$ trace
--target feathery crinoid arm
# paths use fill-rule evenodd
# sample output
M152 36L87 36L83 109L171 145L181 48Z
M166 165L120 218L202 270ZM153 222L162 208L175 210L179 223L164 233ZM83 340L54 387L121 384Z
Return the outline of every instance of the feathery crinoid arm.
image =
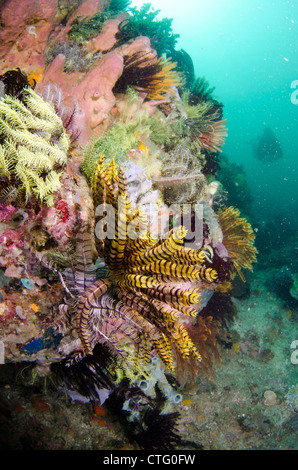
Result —
M61 121L50 104L47 103L31 89L25 88L22 93L23 102L17 98L6 95L0 103L0 136L3 141L0 150L0 174L8 177L11 189L7 191L4 183L0 181L1 202L13 204L17 206L27 203L31 196L40 202L52 205L54 193L60 186L60 176L67 162L67 153L69 146L69 139Z
M97 208L101 203L103 206L103 213L105 204L109 205L114 224L114 232L107 236L104 241L103 256L111 272L114 273L121 269L124 257L127 240L127 228L129 221L128 216L130 213L130 204L126 188L126 181L123 173L121 169L116 167L113 159L107 166L104 162L102 154L98 160L92 182L92 189L94 204ZM100 220L104 216L100 216L96 221Z
M239 209L232 207L228 207L221 211L220 210L218 217L219 223L223 233L223 242L233 263L234 268L238 273L243 282L245 282L245 278L241 270L241 268L252 270L252 263L257 262L257 248L254 246L255 234L250 224L245 218L241 218Z
M166 235L164 240L158 241L156 240L152 247L151 246L142 250L141 253L132 252L126 261L127 266L133 267L142 266L159 260L166 259L171 259L171 258L181 246L187 231L183 226L181 226L171 231L171 233Z
M93 263L93 245L91 236L90 232L90 228L85 222L81 227L77 236L76 241L76 261L74 275L74 286L77 292L81 294L89 288L96 280L96 269Z
M111 283L111 280L99 280L94 283L79 297L77 305L76 320L76 327L82 344L86 354L92 354L92 348L89 340L88 327L88 321L93 309L96 308L100 308L100 298L107 290Z
M26 106L31 112L35 117L51 122L56 124L56 130L63 128L63 125L60 117L56 113L52 104L46 101L40 96L30 87L26 87L22 92Z
M7 157L7 155L5 151L5 149L1 144L0 146L0 175L6 176L10 177L11 167L14 162L11 158L11 164L10 161Z
M22 103L17 99L6 95L5 100L0 100L0 120L5 119L8 125L17 129L24 130L26 129L25 120L25 116L27 112L30 113ZM11 106L7 106L8 103Z
M142 266L133 268L131 272L140 272L154 274L160 274L169 276L174 279L178 279L194 281L203 281L212 282L217 279L217 274L215 270L211 268L199 267L192 265L187 265L177 262L173 262L165 260L162 260L154 262Z

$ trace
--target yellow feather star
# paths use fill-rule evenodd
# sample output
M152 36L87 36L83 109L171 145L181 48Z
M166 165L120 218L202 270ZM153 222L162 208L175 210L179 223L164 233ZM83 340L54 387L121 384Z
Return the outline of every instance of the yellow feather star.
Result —
M164 59L162 56L156 63L161 66L161 70L152 77L152 82L148 88L148 92L147 99L152 100L160 100L164 99L164 94L169 93L174 94L173 87L181 85L181 81L179 75L175 69L177 64L170 61L170 59Z
M252 270L252 263L257 262L257 250L254 245L255 234L251 226L246 219L240 217L240 211L233 207L229 207L219 212L218 217L219 223L223 233L223 242L233 263L235 269L238 273L241 279L245 281L244 276L241 271L241 268Z
M24 88L22 92L24 103L17 98L6 95L0 103L0 137L3 142L0 146L0 175L4 176L3 180L0 185L0 202L7 204L23 205L32 197L51 206L53 202L53 195L60 185L59 178L67 162L67 153L69 146L69 139L61 120L56 114L53 107L45 101L30 88Z
M94 346L94 329L96 325L96 341L105 342L120 355L127 357L127 353L121 347L121 339L117 340L117 335L129 338L135 346L135 363L148 360L152 354L151 350L155 351L169 370L174 370L175 360L174 350L185 360L191 356L200 363L202 358L181 320L187 315L194 316L197 312L195 307L201 298L199 289L190 287L185 289L180 287L181 282L192 281L209 284L214 282L217 277L216 271L204 266L205 254L194 250L189 251L182 246L187 230L182 226L175 228L169 233L167 238L159 240L152 239L148 231L142 239L130 239L127 234L129 224L134 223L134 228L139 229L144 223L144 216L139 208L134 208L129 201L123 171L112 161L108 166L104 162L104 156L99 156L91 184L95 208L101 203L104 209L111 204L115 212L115 232L113 237L97 240L97 247L109 273L109 277L95 282L86 290L82 292L72 308L76 318L75 323L85 354L91 354ZM104 217L95 211L95 223L102 221Z

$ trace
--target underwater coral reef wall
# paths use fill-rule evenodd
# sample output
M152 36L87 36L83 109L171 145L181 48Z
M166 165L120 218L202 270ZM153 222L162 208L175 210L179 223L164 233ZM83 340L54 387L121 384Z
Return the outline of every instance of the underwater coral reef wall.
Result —
M5 346L5 360L10 362L31 361L45 374L58 367L67 387L94 399L109 395L124 379L137 388L143 380L148 394L154 394L156 384L176 405L180 399L166 378L166 374L176 374L176 379L188 373L211 373L213 359L218 360L217 342L222 330L219 315L199 315L215 292L229 294L235 275L245 280L244 270L256 262L255 235L250 225L235 207L226 207L225 189L216 179L218 164L227 133L222 104L212 97L213 90L205 80L194 77L191 59L185 52L175 51L176 37L171 30L171 21L159 20L147 5L140 10L130 9L128 1L42 1L38 2L7 0L1 8L0 52L1 66L0 80L6 94L0 102L0 337ZM79 374L85 378L89 388L76 383Z

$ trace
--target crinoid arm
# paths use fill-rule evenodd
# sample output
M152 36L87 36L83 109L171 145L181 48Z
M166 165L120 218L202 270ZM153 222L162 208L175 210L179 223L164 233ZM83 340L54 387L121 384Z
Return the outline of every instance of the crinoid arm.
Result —
M256 262L257 248L254 246L255 234L250 224L245 218L241 218L239 209L233 207L229 207L219 212L219 223L223 232L223 242L228 251L229 255L233 262L233 266L244 283L245 279L241 269L248 269L252 272L252 263Z
M99 299L107 290L111 283L111 281L107 280L98 280L87 289L79 298L77 303L76 320L76 327L83 347L86 354L92 354L92 348L88 338L88 324L89 316L92 312L93 309L100 308L101 306Z
M16 206L26 205L30 199L53 206L53 196L60 186L60 176L67 163L67 154L70 142L61 120L55 112L53 107L43 99L29 87L22 89L22 100L14 96L6 95L0 102L0 175L9 178L9 186L6 181L0 181L0 201L5 204L9 203ZM11 188L8 195L6 189L7 185Z

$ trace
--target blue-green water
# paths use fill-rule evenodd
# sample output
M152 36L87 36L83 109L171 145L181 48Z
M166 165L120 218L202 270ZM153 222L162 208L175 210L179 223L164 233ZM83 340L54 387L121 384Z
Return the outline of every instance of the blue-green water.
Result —
M255 219L260 221L283 214L290 218L298 227L298 198L297 194L298 174L298 106L291 103L291 83L298 79L298 1L274 0L211 0L207 1L195 0L185 0L181 2L166 0L152 0L150 3L155 10L161 10L159 18L173 18L173 32L181 35L175 49L184 48L190 55L194 64L196 76L204 76L215 89L215 97L225 105L225 116L228 120L228 129L229 133L224 150L230 161L240 163L244 166L248 182L254 198L253 211ZM261 134L265 126L272 128L282 145L284 154L283 158L271 164L265 164L253 157L251 141ZM141 7L145 2L141 0L133 0L131 6Z

